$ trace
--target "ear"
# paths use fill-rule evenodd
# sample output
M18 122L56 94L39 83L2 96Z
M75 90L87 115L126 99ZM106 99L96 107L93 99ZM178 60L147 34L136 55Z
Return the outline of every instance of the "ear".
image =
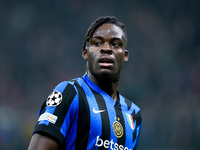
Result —
M129 54L128 50L125 50L124 57L124 62L127 62L129 59Z
M88 59L87 50L85 47L83 50L82 48L82 56L86 61Z

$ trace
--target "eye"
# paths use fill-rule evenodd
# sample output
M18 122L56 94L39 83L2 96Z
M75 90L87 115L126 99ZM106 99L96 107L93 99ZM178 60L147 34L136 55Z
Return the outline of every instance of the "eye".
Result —
M102 44L102 42L101 41L98 41L94 42L94 45L97 46L101 46Z
M91 45L98 47L102 45L102 41L100 40L92 40L91 43Z
M116 48L122 47L122 43L118 42L112 42L111 45Z

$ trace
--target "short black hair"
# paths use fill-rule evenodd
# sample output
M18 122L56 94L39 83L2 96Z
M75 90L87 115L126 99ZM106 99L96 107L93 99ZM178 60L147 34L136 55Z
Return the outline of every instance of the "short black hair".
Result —
M126 42L127 42L127 35L125 26L122 22L118 21L118 19L116 17L112 16L102 16L98 18L91 24L91 25L88 29L88 30L85 37L83 45L83 48L84 50L90 41L93 35L97 28L104 24L113 24L121 28L124 33Z

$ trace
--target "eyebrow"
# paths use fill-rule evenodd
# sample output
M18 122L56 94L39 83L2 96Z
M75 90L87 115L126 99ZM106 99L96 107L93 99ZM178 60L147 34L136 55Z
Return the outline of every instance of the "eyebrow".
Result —
M104 38L100 36L95 36L90 39L98 39L103 40ZM120 38L114 37L110 39L112 40L110 41L114 41L117 40L124 41Z
M103 37L99 36L95 36L90 39L99 39L103 40Z

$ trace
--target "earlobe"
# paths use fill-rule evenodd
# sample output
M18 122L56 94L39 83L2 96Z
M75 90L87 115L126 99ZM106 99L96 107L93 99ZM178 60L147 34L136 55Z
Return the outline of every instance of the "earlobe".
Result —
M128 50L125 50L125 51L124 55L125 53L124 58L124 62L127 62L129 58L129 54Z
M88 49L83 49L82 52L82 56L86 61L88 59L87 50Z

